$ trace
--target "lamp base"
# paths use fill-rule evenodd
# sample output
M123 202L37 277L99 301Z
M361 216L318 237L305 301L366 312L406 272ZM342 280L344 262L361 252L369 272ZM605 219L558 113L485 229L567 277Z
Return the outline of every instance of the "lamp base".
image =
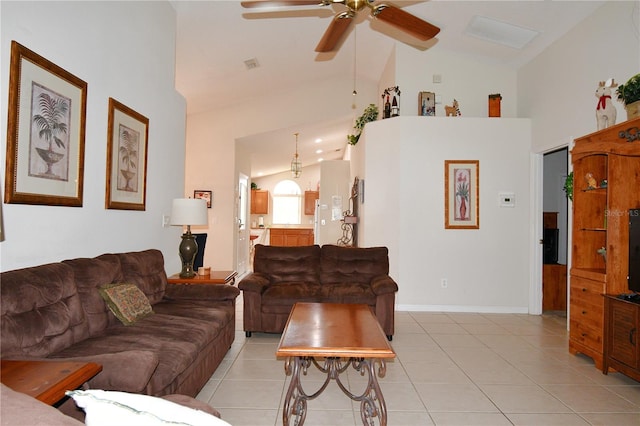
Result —
M182 240L179 247L179 253L182 264L182 269L179 275L182 278L193 278L196 274L194 270L193 265L198 248L197 242L196 242L194 237L189 230L184 234L182 236Z

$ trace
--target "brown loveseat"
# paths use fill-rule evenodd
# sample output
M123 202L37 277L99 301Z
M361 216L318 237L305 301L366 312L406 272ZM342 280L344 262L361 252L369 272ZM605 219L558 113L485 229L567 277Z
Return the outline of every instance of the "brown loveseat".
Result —
M91 388L139 393L155 396L173 394L196 395L219 365L235 338L235 301L240 292L236 287L225 285L173 285L167 283L162 253L156 249L137 252L101 255L95 258L82 258L5 272L0 275L1 302L1 354L3 359L64 359L87 360L102 364L103 370L88 383ZM133 283L147 296L154 312L129 326L123 325L111 312L98 292L98 287L110 283Z
M292 247L267 246L258 244L255 248L253 272L240 281L238 286L243 292L243 301L244 329L248 338L252 332L281 333L283 330L293 305L297 302L365 303L371 307L389 340L394 335L394 316L395 294L399 287L389 275L388 249L384 247L357 248L332 245Z

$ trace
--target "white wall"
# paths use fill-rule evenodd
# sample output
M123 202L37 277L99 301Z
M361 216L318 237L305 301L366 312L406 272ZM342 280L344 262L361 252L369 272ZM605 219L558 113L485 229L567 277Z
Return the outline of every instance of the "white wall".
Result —
M390 251L390 273L399 283L397 302L399 310L469 311L484 312L528 312L529 271L528 267L530 208L529 163L530 141L530 123L528 119L513 119L422 117L399 117L372 123L351 156L359 155L358 150L364 147L365 158L359 160L364 166L359 172L366 182L365 202L360 208L363 214L360 232L361 246L387 246ZM472 160L479 160L480 186L480 228L476 230L444 230L444 160ZM515 193L516 203L514 208L499 207L499 192ZM441 278L448 279L448 288L441 288Z
M1 17L1 59L0 134L6 134L8 76L11 40L15 40L88 83L84 175L84 202L81 208L12 204L3 204L3 211L6 240L0 244L3 271L76 257L92 257L103 253L158 248L164 253L168 273L178 271L180 263L177 253L181 230L175 227L161 228L162 214L170 214L171 199L183 196L184 176L185 101L174 89L176 14L168 2L13 2L1 1L0 5ZM108 97L115 98L150 119L149 132L146 211L105 210L105 203ZM4 177L6 141L3 137L0 149Z
M518 71L518 116L532 118L533 142L533 152L545 152L561 146L567 146L574 138L597 131L595 112L598 100L594 95L598 82L613 77L618 82L623 83L640 71L640 1L610 1L604 5L533 60ZM618 122L626 121L626 113L621 102L615 101Z

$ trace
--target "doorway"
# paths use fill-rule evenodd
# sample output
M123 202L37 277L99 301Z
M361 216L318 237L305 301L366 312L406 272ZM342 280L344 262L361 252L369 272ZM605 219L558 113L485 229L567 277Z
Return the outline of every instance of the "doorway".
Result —
M568 200L563 189L568 172L568 148L565 147L545 154L543 158L543 198L542 202L543 210L543 253L542 292L543 298L542 309L543 313L553 313L566 315L567 309L567 290L568 228L569 224Z
M240 174L238 183L237 206L236 204L238 230L236 248L237 248L236 259L236 271L241 278L248 270L249 252L249 243L247 222L248 220L248 185L249 177L243 174Z

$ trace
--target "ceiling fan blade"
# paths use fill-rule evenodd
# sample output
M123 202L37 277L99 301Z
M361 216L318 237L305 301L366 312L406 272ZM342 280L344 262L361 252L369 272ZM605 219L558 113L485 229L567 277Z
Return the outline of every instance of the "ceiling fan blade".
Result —
M283 0L256 0L252 1L245 1L241 2L241 6L245 8L277 7L296 6L322 6L326 5L326 2L322 0L289 0L291 1Z
M372 14L375 18L379 19L423 41L429 40L434 37L440 32L440 28L433 25L397 7L386 4L382 4L374 7Z
M316 52L328 52L333 51L349 27L353 20L354 14L349 11L345 11L335 16L315 49Z

